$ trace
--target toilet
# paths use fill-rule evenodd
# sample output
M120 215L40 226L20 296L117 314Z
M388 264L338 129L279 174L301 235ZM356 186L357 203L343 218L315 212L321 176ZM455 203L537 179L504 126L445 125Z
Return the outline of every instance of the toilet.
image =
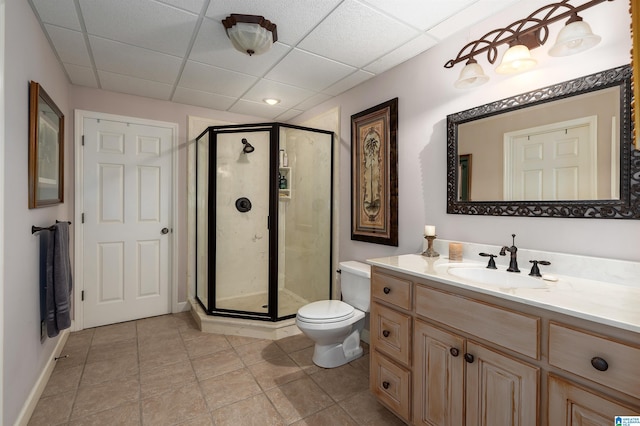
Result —
M320 367L329 368L338 367L362 356L363 350L360 344L360 336L365 323L365 313L370 311L370 266L360 262L352 261L340 262L342 296L343 300L325 300L313 302L302 307L297 311L296 324L305 335L315 342L313 362Z

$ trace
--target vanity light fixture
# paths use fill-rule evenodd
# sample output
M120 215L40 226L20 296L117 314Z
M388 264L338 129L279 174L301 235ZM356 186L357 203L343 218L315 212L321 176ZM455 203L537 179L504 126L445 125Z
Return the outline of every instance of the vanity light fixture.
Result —
M232 14L222 20L225 30L235 49L250 56L262 54L270 49L273 43L277 42L277 25L266 19L262 16L237 14Z
M569 0L563 0L540 8L525 18L517 21L504 28L492 30L479 39L466 44L459 52L455 59L450 60L443 66L450 69L457 63L466 61L466 65L461 72L460 77L453 85L457 88L469 88L476 87L489 80L475 58L478 54L486 53L489 64L494 64L498 56L498 48L504 44L510 45L495 72L502 73L513 73L526 71L536 65L537 61L531 57L530 50L545 44L549 36L549 25L568 18L565 27L560 31L556 43L549 51L549 56L565 56L581 52L597 45L602 38L593 34L589 25L581 19L578 13L603 2L612 0L589 0L578 6L571 5Z

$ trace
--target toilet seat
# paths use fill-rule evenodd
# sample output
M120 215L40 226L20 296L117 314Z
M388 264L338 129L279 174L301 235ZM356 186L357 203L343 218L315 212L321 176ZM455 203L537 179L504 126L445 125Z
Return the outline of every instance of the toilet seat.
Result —
M312 324L322 324L339 322L347 320L354 316L355 308L348 304L338 300L324 300L313 302L302 307L298 311L297 316L298 320Z

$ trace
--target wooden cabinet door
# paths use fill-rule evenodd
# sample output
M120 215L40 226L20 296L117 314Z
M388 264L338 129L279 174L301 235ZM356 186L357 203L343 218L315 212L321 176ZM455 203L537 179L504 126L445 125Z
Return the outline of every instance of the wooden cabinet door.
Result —
M468 340L465 357L466 363L466 426L489 426L502 425L535 426L539 424L538 420L539 368L490 349Z
M613 424L615 416L628 416L637 415L640 411L623 405L604 396L560 378L550 374L548 380L548 424L562 426L609 426Z
M414 399L414 424L419 425L442 426L457 426L463 424L464 414L464 342L463 338L427 324L419 320L415 320L414 347L414 377L413 381Z

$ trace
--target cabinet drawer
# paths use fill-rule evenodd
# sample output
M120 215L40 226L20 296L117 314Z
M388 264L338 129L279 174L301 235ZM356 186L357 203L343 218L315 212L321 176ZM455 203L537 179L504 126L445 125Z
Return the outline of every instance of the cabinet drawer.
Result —
M489 304L418 285L416 289L416 313L441 323L473 335L532 358L539 359L539 340L540 318L527 315Z
M411 281L376 272L372 275L372 295L373 297L394 305L406 310L411 310Z
M394 310L373 301L372 308L370 330L370 336L373 348L408 366L410 362L411 346L411 316Z
M554 366L630 395L636 396L640 395L640 347L628 344L603 336L593 334L556 323L550 322L549 327L549 363ZM593 358L600 358L606 362L606 370L602 372L592 365Z
M370 388L372 393L395 413L409 422L410 408L410 394L411 374L409 370L393 363L380 354L374 352L371 353L371 359Z

